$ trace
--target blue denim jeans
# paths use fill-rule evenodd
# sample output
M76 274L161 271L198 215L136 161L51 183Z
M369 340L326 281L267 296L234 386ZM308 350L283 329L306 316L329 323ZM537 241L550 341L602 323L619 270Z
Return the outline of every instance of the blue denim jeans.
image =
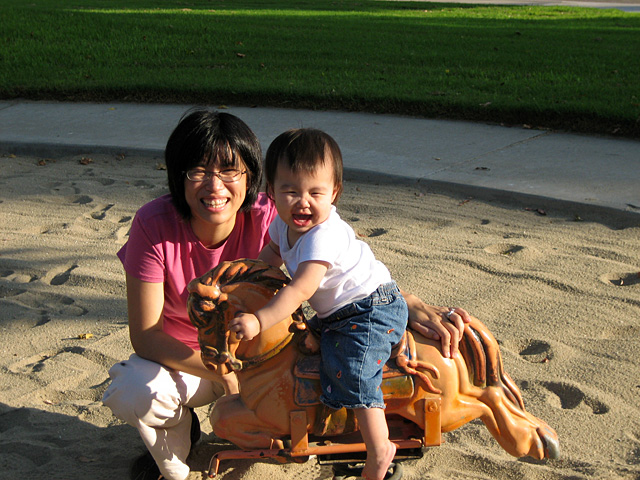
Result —
M381 389L383 365L389 360L392 347L399 342L406 328L408 319L408 307L395 282L379 285L377 290L367 297L340 309L328 317L320 319L316 316L309 321L309 327L320 335L321 353L322 360L320 374L323 393L320 400L330 408L338 409L345 407L350 409L361 408L385 408Z

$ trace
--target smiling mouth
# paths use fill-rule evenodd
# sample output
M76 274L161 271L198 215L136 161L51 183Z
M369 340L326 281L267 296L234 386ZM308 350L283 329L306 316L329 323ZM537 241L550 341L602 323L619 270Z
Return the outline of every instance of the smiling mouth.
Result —
M228 199L218 199L212 200L202 199L201 201L204 206L208 208L216 209L220 209L224 207L228 202Z
M292 214L292 219L295 225L300 226L304 226L308 225L311 221L312 219L312 215L304 214Z

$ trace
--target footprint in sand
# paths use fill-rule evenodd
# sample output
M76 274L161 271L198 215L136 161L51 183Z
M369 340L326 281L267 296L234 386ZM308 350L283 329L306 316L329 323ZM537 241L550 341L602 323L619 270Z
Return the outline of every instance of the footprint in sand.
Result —
M4 298L0 298L0 307L3 317L3 328L14 329L20 329L24 327L30 328L44 325L52 320L46 310L35 309Z
M116 241L121 242L128 236L130 231L130 227L128 225L120 228L116 231L115 236Z
M130 228L130 223L133 217L129 215L125 215L118 218L113 215L107 218L109 210L113 208L116 204L109 204L98 207L98 209L85 216L85 218L90 218L101 221L103 220L107 220L118 226L114 234L115 241L120 241L128 235Z
M0 271L0 278L2 278L15 283L30 283L38 279L38 277L34 275L23 273L13 271L15 270L6 269Z
M151 183L144 180L138 180L133 183L134 187L138 187L147 189L151 189L155 187L155 185Z
M27 290L25 289L9 286L0 285L0 298L7 298L17 296L27 292Z
M67 197L67 201L70 203L84 205L88 204L92 202L93 202L93 198L89 196L85 195L77 195L75 196Z
M525 250L525 247L520 245L504 243L487 246L484 250L485 252L496 255L510 256L516 254Z
M9 328L36 327L44 325L51 321L53 317L78 317L86 314L88 310L76 304L75 300L66 296L30 290L11 285L0 285L0 310L3 316L3 328Z
M113 207L114 207L114 204L106 204L108 205L103 205L99 206L96 210L90 213L91 218L98 220L104 220L106 216L108 211Z
M42 412L38 412L28 408L11 408L0 413L0 432L6 440L3 440L2 451L2 455L5 459L14 458L25 458L25 455L28 451L28 461L37 467L43 466L52 461L53 454L50 443L53 442L55 446L64 447L63 441L58 439L57 435L42 433L42 426L47 424ZM30 428L31 433L34 433L34 437L28 441L23 441L15 437L15 432L23 428ZM34 422L34 416L41 416L38 421ZM35 443L32 439L38 439ZM11 478L11 473L9 476L4 478ZM9 433L13 429L14 433Z
M596 415L609 413L610 409L605 403L587 395L579 388L565 382L544 382L540 384L558 398L562 409L575 409L583 405L591 409L592 413Z
M601 276L600 279L602 282L608 285L612 285L621 287L625 287L636 286L640 285L640 270L633 271L611 273L608 273Z
M362 237L372 238L384 235L384 234L388 233L388 230L383 228L369 228L371 229L367 229L359 230L357 234Z
M47 352L21 359L8 367L9 371L18 374L26 375L32 378L37 378L40 384L50 386L55 386L51 384L62 384L63 379L72 382L64 389L75 387L87 376L86 374L98 368L97 365L81 356L68 352L61 351L56 353Z
M55 195L76 195L80 193L80 189L76 187L74 183L69 184L65 184L61 182L56 182L49 185L50 192Z
M530 340L525 347L518 354L525 360L532 363L547 363L553 359L554 355L550 344L544 341L538 340Z
M630 432L625 435L627 438L627 442L635 446L628 453L626 457L626 462L630 465L640 465L640 435L634 432Z
M123 239L128 236L130 229L130 223L133 217L131 216L124 216L120 218L118 223L123 225L116 231L115 238L119 241Z
M45 278L50 278L49 284L55 286L62 285L69 281L71 274L71 272L78 267L77 263L69 266L65 267L61 270L57 269L52 270L47 274Z
M48 400L55 402L67 402L71 399L75 402L81 400L99 401L108 383L103 373L117 360L92 349L78 346L69 346L56 351L49 351L23 358L8 366L9 371L18 374L26 375L35 380L41 385L46 386L48 390Z
M60 223L58 224L47 225L42 227L41 226L40 233L43 234L59 233L67 229L71 226L67 223Z
M96 178L95 181L99 183L103 186L109 186L114 184L115 182L115 180L110 178L106 178L100 177L101 178Z
M96 177L96 174L92 168L91 168L84 170L84 176L91 177L91 179L89 180L99 183L104 186L109 186L115 183L115 180L112 179L107 177Z

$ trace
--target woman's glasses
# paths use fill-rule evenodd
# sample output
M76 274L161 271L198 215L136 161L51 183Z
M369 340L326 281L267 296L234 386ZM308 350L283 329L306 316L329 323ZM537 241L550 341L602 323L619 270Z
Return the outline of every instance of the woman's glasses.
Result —
M238 181L242 175L246 173L246 170L242 171L237 169L227 169L217 172L210 172L200 168L195 168L185 172L187 179L194 182L203 182L209 180L215 176L224 183L232 183Z

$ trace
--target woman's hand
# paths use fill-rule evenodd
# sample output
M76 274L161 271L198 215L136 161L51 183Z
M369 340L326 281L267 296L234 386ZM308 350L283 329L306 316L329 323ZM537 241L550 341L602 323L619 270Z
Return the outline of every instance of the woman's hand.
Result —
M402 292L409 308L409 326L416 331L425 337L433 340L440 341L442 353L445 358L450 358L458 354L458 345L464 330L464 324L472 321L469 315L463 308L448 308L428 305L413 294Z

